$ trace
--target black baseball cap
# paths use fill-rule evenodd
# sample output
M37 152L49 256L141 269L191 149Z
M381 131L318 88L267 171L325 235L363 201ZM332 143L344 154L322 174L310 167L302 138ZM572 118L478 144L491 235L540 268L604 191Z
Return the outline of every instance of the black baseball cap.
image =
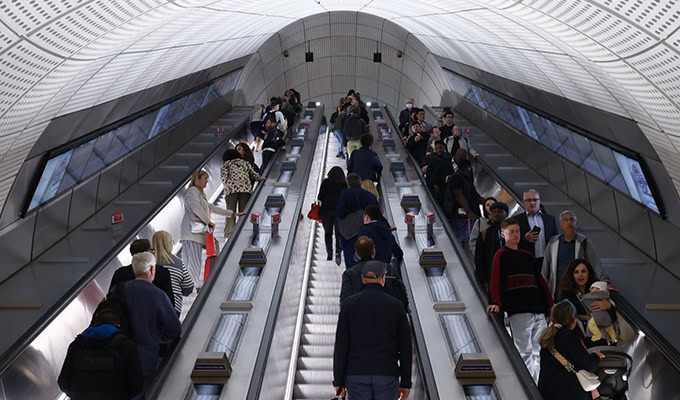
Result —
M385 275L386 269L385 271L385 266L383 262L373 260L367 262L363 265L361 273L363 277L370 279L374 279L381 278Z
M507 204L503 202L496 202L489 207L490 210L494 210L496 208L500 208L504 209L506 213L509 213L509 208Z

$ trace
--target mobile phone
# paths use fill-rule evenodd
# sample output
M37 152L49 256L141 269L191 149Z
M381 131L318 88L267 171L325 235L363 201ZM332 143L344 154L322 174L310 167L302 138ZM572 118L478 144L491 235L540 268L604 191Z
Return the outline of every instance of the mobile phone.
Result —
M531 232L540 233L541 229L541 227L537 225L532 228Z

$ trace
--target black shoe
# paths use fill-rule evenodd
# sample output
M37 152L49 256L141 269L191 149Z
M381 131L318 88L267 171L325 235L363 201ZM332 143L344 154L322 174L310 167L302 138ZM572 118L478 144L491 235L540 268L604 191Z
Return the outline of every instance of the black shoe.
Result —
M335 262L339 267L341 263L341 253L336 253L335 258Z
M336 158L344 158L344 153L342 152L340 152L336 154Z
M329 261L333 260L333 256L332 252L328 252L327 255L327 260Z

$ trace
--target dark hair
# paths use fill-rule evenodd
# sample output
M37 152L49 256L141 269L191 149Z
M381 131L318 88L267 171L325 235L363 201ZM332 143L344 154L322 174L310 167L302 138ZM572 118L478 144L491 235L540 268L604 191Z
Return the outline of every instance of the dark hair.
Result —
M235 149L227 149L223 154L223 162L226 162L235 159L240 159L241 157L240 153Z
M361 110L360 111L360 107L354 107L351 109L351 113L354 114L359 114Z
M349 186L352 187L357 187L361 185L361 178L358 174L354 173L349 173L347 176L347 181Z
M596 282L598 278L592 266L587 260L578 258L572 261L567 267L559 282L560 293L563 294L572 293L576 293L579 289L574 279L574 271L580 264L584 264L586 266L588 273L588 279L586 283L586 291L588 291L592 283Z
M93 326L98 326L106 324L109 324L117 326L120 324L120 318L118 314L112 309L105 308L99 311L95 314L94 322Z
M458 163L457 163L459 170L462 170L469 167L470 169L472 165L470 160L466 158L464 159Z
M252 160L254 160L254 156L252 151L249 145L246 143L241 142L237 144L235 148L236 148L238 152L238 148L240 147L244 150L245 154L242 158Z
M330 182L342 184L347 185L347 181L345 177L344 171L341 167L335 166L329 170L328 174L328 178Z
M374 242L370 237L366 236L360 236L356 241L354 246L357 256L361 259L373 258Z
M269 116L271 117L266 118L264 122L265 122L266 125L266 122L270 122L276 125L277 123L277 121L275 117L273 116Z
M555 345L554 339L558 331L563 328L569 329L575 316L574 315L572 305L569 301L562 301L553 306L550 317L552 324L543 330L539 337L538 342L541 348L549 349L553 349Z
M367 133L368 134L362 134L360 137L360 142L361 146L369 147L373 145L374 141L374 139L372 135Z
M490 196L485 199L482 205L483 205L483 213L484 217L488 218L489 216L487 211L485 205L487 201L492 200L493 202L492 204L497 202L498 200L494 197Z
M514 225L519 225L518 221L515 218L511 217L506 219L501 223L501 225L500 226L502 230L504 230L508 228L509 226Z
M436 146L440 144L443 146L445 146L445 143L440 139L439 139L434 142L434 146Z
M347 97L351 96L355 93L354 89L350 89L347 94Z
M364 214L370 218L373 221L379 220L382 216L382 215L381 211L379 207L375 205L368 205L364 210Z
M151 247L151 242L147 239L137 239L132 242L130 246L130 252L133 256L136 254L148 251Z
M454 153L453 158L454 162L458 165L464 160L467 160L468 153L464 148L460 148Z

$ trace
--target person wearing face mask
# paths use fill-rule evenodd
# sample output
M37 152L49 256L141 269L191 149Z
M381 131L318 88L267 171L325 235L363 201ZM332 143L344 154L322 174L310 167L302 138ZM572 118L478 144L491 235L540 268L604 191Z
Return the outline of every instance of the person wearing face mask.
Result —
M414 103L414 99L411 98L406 101L406 108L401 111L399 117L399 126L400 132L404 135L408 134L407 130L409 125L410 119L410 113L413 108Z

